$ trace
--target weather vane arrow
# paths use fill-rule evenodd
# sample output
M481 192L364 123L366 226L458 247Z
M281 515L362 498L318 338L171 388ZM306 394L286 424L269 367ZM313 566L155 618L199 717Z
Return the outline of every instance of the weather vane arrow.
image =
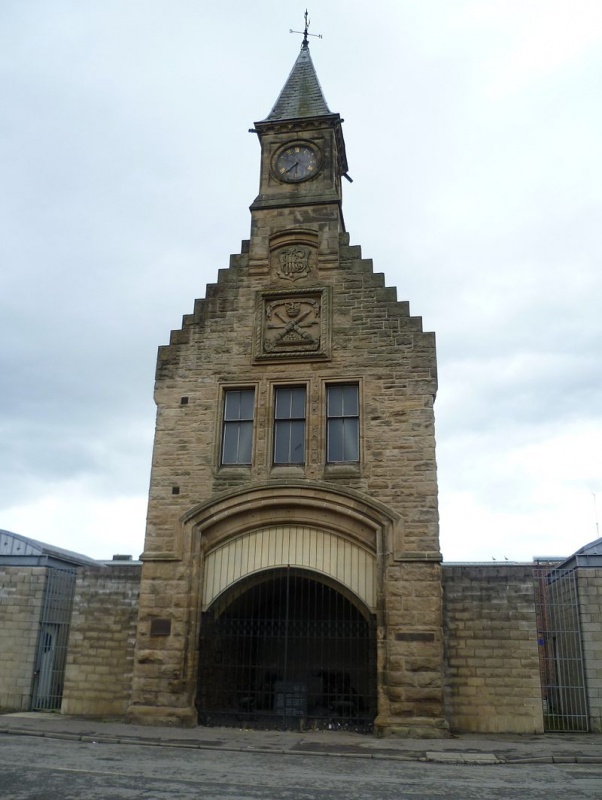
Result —
M323 38L321 34L310 34L308 31L310 24L310 20L308 16L308 10L306 9L304 16L305 22L304 31L297 31L290 28L289 33L293 33L303 35L303 39L302 46L307 47L309 43L308 40L308 36L313 36L313 37L322 39Z

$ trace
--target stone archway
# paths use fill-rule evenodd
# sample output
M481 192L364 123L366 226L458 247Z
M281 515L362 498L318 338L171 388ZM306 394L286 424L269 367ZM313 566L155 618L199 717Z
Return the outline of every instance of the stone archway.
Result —
M375 618L356 596L323 574L297 567L283 566L250 573L230 586L215 599L203 614L199 652L199 680L197 698L199 721L203 724L252 726L268 729L344 728L367 732L371 730L376 711L376 651Z
M189 547L194 554L198 549L205 555L223 542L259 528L285 524L306 525L334 533L371 551L375 556L394 555L403 550L403 525L400 517L384 505L355 490L306 481L275 481L229 492L215 499L192 508L182 517L179 541L176 550L185 557Z
M215 689L214 679L208 672L207 660L225 658L244 671L231 649L236 633L232 633L228 653L217 641L226 634L218 626L256 624L251 622L226 623L233 596L242 587L248 593L254 585L273 586L286 570L297 580L301 574L313 583L296 584L296 594L309 599L311 591L327 591L334 628L345 615L363 629L354 646L360 641L369 659L369 678L362 677L360 690L351 682L352 691L364 696L361 702L347 710L363 709L361 714L331 724L351 724L366 731L375 715L376 694L381 701L383 694L376 686L376 675L383 672L386 655L384 638L375 636L377 629L384 630L383 564L401 545L403 531L401 520L386 507L354 491L315 483L289 481L261 485L249 490L235 490L207 504L192 508L182 520L182 541L184 553L190 546L198 583L197 630L193 659L197 709L202 709L200 720L207 722L218 714L218 705L207 704L207 698ZM293 720L294 724L328 725L333 704L344 710L335 696L351 679L350 671L317 656L306 669L305 686L309 716ZM245 712L239 697L251 697L255 712L265 702L259 698L260 688L247 692L240 683L235 692L238 701L221 696L222 722ZM316 610L310 609L302 622L310 651L316 654L317 639L311 640L309 628L321 624ZM327 706L319 703L315 672L324 672L320 678L339 688L321 693L330 696ZM253 688L262 682L255 674L252 681ZM282 720L272 717L270 724L282 725ZM265 660L259 662L265 673L269 665ZM345 614L336 604L344 600ZM251 593L244 602L251 602ZM236 645L242 647L242 637ZM278 677L285 672L275 671Z

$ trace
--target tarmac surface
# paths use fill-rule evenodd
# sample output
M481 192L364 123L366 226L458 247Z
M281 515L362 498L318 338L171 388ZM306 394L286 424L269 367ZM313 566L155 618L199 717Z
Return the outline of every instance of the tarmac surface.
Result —
M19 712L0 715L0 735L19 735L98 743L204 749L208 750L309 755L321 756L431 762L450 764L568 764L573 763L602 764L602 734L564 733L534 734L461 734L439 739L381 738L340 730L298 732L262 731L238 728L198 727L191 729L132 725L117 719L103 720L62 715L57 712Z

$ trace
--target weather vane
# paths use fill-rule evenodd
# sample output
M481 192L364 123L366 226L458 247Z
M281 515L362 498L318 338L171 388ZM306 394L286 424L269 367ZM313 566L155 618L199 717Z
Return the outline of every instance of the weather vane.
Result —
M309 43L308 40L308 36L313 36L317 38L322 38L322 34L312 34L308 33L308 29L310 25L310 20L308 16L307 8L304 15L305 23L304 31L296 31L292 29L289 30L289 33L303 34L303 38L302 47L307 47Z

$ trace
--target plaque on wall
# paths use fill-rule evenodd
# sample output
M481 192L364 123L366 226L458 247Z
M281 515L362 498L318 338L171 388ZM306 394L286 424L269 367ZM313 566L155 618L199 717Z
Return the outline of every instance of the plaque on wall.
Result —
M272 262L275 268L276 275L283 280L295 281L309 276L312 268L312 258L314 255L314 249L307 246L297 244L286 247L282 247L272 253Z
M329 354L330 326L330 312L329 293L326 288L310 290L295 290L259 293L257 304L255 358L260 359L328 358Z

